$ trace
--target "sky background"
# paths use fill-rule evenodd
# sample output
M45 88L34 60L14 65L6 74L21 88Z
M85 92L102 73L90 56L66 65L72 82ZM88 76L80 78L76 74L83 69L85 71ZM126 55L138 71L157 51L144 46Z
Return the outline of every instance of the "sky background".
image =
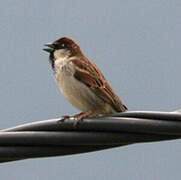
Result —
M0 112L1 116L0 127L2 129L25 123L59 117L63 115L76 113L78 111L69 105L61 94L54 80L51 68L48 61L48 54L42 51L43 44L53 41L63 36L67 36L76 40L84 51L85 55L96 63L112 86L124 101L129 110L141 110L170 111L181 108L181 85L180 81L181 53L181 0L141 0L137 1L131 0L100 1L80 0L46 0L42 1L32 0L7 0L1 1L0 12L0 53L1 57L0 74ZM47 180L51 179L56 180L62 179L73 180L101 180L119 179L130 180L161 180L180 179L181 175L180 169L181 163L181 140L133 145L103 151L63 157L43 158L0 164L0 178L8 180L37 180L42 179Z

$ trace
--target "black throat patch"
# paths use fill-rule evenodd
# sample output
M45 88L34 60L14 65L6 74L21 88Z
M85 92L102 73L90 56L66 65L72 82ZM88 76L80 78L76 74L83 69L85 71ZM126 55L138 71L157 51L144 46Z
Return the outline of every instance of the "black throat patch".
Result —
M49 61L50 63L53 70L54 70L55 66L55 59L52 52L51 54L50 52Z

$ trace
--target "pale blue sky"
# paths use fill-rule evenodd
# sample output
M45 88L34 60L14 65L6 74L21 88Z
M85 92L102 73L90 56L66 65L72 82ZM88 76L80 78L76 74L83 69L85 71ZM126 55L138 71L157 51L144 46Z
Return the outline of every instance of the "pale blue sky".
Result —
M1 101L0 106L1 118L0 125L1 129L33 121L59 117L66 114L78 112L66 102L60 93L53 78L52 71L48 62L48 55L42 51L43 44L50 42L63 36L72 37L78 42L87 56L96 63L130 110L155 110L170 111L181 108L181 89L180 78L181 56L181 0L142 0L138 1L130 0L100 1L80 0L56 0L52 1L46 0L42 1L32 0L7 0L1 2L0 11L0 52L1 56L0 75L0 95ZM107 180L113 179L136 180L144 179L151 180L180 179L180 164L181 140L175 141L133 145L97 152L70 156L27 160L3 164L0 165L1 179L12 180L52 179L83 180L98 180L102 179Z

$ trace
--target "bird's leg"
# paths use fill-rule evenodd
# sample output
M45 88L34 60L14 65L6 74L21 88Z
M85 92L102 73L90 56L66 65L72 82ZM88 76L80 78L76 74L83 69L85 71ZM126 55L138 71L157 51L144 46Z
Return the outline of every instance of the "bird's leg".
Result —
M75 126L81 122L84 118L89 117L92 113L92 111L86 111L88 112L83 112L73 115L72 115L68 116L70 115L64 116L59 120L59 122L63 122L67 119L73 118L74 120L74 124L73 122L74 126Z
M82 122L84 118L89 117L92 113L92 111L88 111L86 112L82 112L78 114L74 115L74 120L75 118L73 125L76 126L81 122Z

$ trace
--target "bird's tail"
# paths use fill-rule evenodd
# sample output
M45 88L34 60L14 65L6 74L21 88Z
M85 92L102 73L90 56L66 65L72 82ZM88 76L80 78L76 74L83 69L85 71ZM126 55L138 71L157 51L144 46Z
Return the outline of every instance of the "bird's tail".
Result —
M120 112L124 112L128 110L128 109L123 103L120 108Z

